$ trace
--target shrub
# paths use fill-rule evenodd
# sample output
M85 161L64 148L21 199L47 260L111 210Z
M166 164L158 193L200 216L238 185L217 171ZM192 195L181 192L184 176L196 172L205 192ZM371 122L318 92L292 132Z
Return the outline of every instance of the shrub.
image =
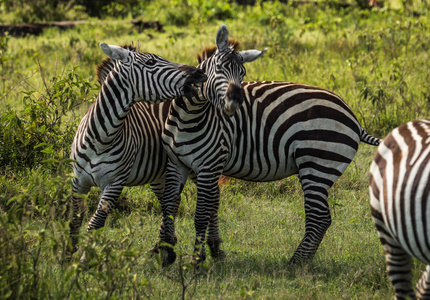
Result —
M82 103L93 101L94 97L91 93L92 85L76 72L77 67L73 67L65 76L54 76L47 82L43 75L42 68L40 67L42 79L46 90L40 93L34 91L24 92L25 107L19 112L9 109L0 114L0 168L9 167L15 169L33 168L46 159L62 157L68 157L70 149L77 126L76 121L68 121L66 116Z

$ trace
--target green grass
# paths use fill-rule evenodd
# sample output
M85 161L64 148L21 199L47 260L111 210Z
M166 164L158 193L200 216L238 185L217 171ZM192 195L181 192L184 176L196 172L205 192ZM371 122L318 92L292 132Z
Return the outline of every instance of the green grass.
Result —
M181 298L188 280L189 285L185 290L186 299L392 299L394 292L386 275L384 257L370 214L368 194L368 170L376 148L362 144L356 157L345 173L330 191L329 198L332 214L332 223L313 261L294 269L286 264L304 235L303 193L296 177L269 183L253 183L235 180L222 188L219 218L227 259L218 263L209 257L202 269L196 270L188 263L193 247L194 235L195 187L192 183L185 187L176 224L178 243L175 249L182 258L169 268L162 269L157 258L146 253L156 242L161 216L160 206L148 186L125 189L114 212L103 230L87 233L83 224L80 249L71 264L58 264L68 240L67 212L65 207L70 197L70 169L62 164L69 153L69 136L54 139L61 151L46 152L44 158L54 159L46 163L37 162L31 169L19 168L1 160L4 167L0 179L0 298L98 298L127 299L131 298L172 299ZM162 20L166 25L163 33L150 30L140 33L128 23L121 20L88 19L89 23L68 31L48 30L41 35L22 38L0 37L0 77L1 153L13 153L18 144L22 154L28 145L31 135L38 125L35 119L27 119L31 99L39 104L37 112L44 112L39 97L45 97L52 77L67 78L73 66L80 65L74 72L82 76L78 88L86 79L94 89L85 96L91 101L97 92L95 67L105 57L98 44L102 42L118 45L140 41L142 51L153 52L173 61L197 65L196 54L207 45L213 45L218 27L224 23L229 27L231 36L242 42L242 49L269 47L266 56L248 65L246 80L284 80L320 86L336 92L351 106L363 126L373 135L382 137L395 127L410 120L428 117L430 98L430 71L428 67L430 43L430 22L428 7L421 1L397 1L395 8L361 10L355 7L340 9L326 4L295 7L278 3L263 3L250 7L231 6L197 10L178 1L172 2L170 8L157 14L156 8L165 2L158 1L148 7L146 18ZM84 103L64 117L71 123L62 123L71 133L90 103ZM101 191L94 188L87 199L88 211L84 225L95 209ZM78 264L80 254L85 248L89 254L90 262L88 266ZM417 280L425 266L416 262L413 278ZM15 125L5 111L14 110L19 121ZM183 14L169 21L169 16L176 11ZM72 90L66 97L80 95L78 91ZM219 14L235 18L224 20ZM9 141L15 135L15 144Z

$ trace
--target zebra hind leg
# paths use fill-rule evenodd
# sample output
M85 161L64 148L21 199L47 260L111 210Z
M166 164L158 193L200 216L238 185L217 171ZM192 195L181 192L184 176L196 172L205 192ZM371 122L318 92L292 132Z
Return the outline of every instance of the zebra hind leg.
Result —
M430 265L427 265L425 270L416 287L418 299L430 299L430 279L429 275L430 271Z
M303 176L300 178L304 193L305 203L305 235L297 249L289 262L290 266L312 259L318 248L327 230L331 224L331 216L327 200L328 194L328 189L331 185L324 187L320 184L313 182L309 182L310 176Z
M395 290L396 295L396 299L416 299L412 283L412 273L411 269L412 265L412 257L402 248L397 239L392 236L391 231L386 224L382 215L379 197L379 190L376 184L372 186L373 178L371 176L371 186L370 193L372 218L378 233L378 236L385 252L385 256L386 266L389 278ZM426 283L428 279L428 265L426 271L417 286L418 291L425 291L419 287L429 287Z
M397 299L416 299L412 283L412 274L411 270L412 264L412 259L410 255L405 251L401 247L397 248L385 245L384 244L385 251L385 255L388 273L390 280L394 287ZM419 285L422 284L420 280Z

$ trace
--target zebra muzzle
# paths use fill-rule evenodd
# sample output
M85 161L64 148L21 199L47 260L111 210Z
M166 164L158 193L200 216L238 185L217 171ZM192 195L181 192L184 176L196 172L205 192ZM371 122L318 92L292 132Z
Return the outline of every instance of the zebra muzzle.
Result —
M230 84L227 90L224 100L224 111L226 115L231 116L233 115L238 108L242 105L243 101L243 97L241 89L241 87L234 84Z
M189 74L186 80L185 79L183 90L186 97L190 98L194 97L198 95L196 88L199 88L203 82L207 81L207 75L201 70L194 68L192 69L188 68Z
M189 66L186 67L188 68L182 67L181 67L183 71L186 71L188 75L187 79L185 81L185 85L189 85L201 83L207 81L207 76L202 70Z
M225 102L224 107L224 112L227 116L231 117L236 111L240 105L238 103L234 102Z

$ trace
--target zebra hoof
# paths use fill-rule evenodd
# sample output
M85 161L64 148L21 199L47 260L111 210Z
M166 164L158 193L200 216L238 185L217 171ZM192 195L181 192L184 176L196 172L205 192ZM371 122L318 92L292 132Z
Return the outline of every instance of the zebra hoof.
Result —
M176 256L177 256L173 249L170 247L160 247L161 251L162 259L162 267L164 268L169 266L173 264L176 260Z
M306 257L306 258L294 256L288 261L287 265L292 268L298 267L311 262L312 261L312 257Z
M219 249L218 254L217 256L214 256L212 257L218 261L222 261L225 260L227 256L225 252L226 251L220 250Z
M206 259L206 253L203 249L200 253L200 254L195 253L192 258L192 263L197 266L202 264Z
M214 241L216 242L210 241L207 242L207 243L209 247L212 258L216 260L224 260L226 257L226 253L222 250L220 248L221 242L219 241Z
M217 251L211 251L211 255L213 259L218 261L222 261L226 259L226 255L225 251L221 250L222 249L217 249Z
M176 260L176 254L171 246L160 246L157 244L151 249L147 252L152 256L157 255L161 255L162 267L164 268L169 266L173 264Z

